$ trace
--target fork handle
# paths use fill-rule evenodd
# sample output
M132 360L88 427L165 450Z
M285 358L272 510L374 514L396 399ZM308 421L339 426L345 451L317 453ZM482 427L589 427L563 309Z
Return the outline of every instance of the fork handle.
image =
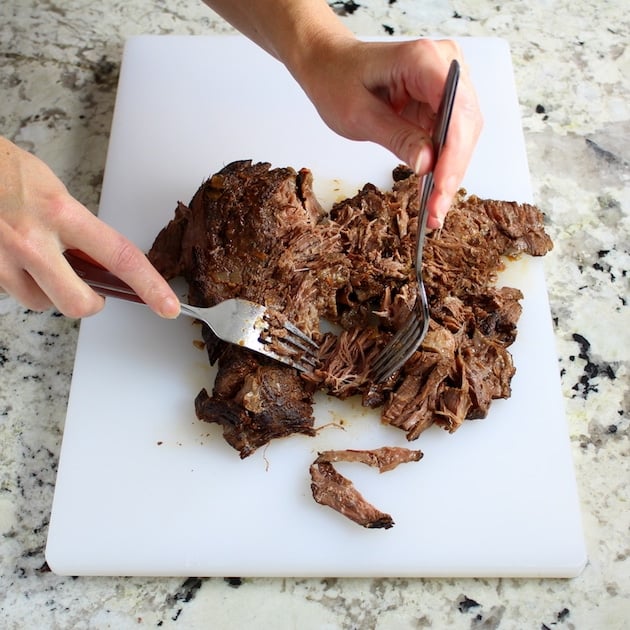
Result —
M98 293L104 296L114 297L128 301L144 304L144 302L133 289L86 254L78 250L68 250L63 254L73 269L81 279Z

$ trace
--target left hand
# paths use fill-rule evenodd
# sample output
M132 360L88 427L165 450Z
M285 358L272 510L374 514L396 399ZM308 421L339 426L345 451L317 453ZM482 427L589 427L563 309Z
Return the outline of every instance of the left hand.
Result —
M95 293L73 270L63 254L66 249L77 249L88 255L136 290L147 305L163 317L175 318L179 313L179 303L172 289L134 243L101 221L69 193L65 186L44 162L0 136L0 292L9 294L29 309L42 311L54 306L65 315L76 319L97 313L104 305L104 299Z

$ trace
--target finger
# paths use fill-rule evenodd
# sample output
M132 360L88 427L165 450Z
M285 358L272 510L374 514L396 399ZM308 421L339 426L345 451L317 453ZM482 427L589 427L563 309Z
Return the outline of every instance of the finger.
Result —
M81 280L70 266L57 245L49 242L46 247L39 250L37 254L37 259L31 258L29 262L29 274L33 283L46 298L51 303L65 316L76 319L90 316L100 311L105 303L104 299Z
M422 40L415 42L409 53L417 56L419 65L423 65L424 71L410 74L405 83L411 97L415 99L426 99L432 111L437 113L442 99L446 78L453 58L460 62L461 71L454 105L445 144L439 157L433 165L434 189L428 204L429 217L427 225L431 228L441 227L454 197L462 182L481 131L482 119L476 94L459 46L456 42L445 40L433 41ZM413 66L407 62L407 67Z
M65 187L45 164L33 156L9 144L5 152L3 143L3 152L0 156L5 190L1 190L3 205L0 226L0 251L6 258L0 261L0 283L27 306L39 309L49 307L52 301L64 314L80 317L98 311L103 305L103 299L95 294L72 270L62 255L65 248L74 248L83 250L129 284L154 311L166 317L175 317L179 311L179 302L166 282L136 246L100 221L85 207L69 195ZM29 186L13 186L24 181L29 182Z
M429 201L429 218L428 225L433 228L441 227L455 195L460 186L473 155L483 124L475 92L468 78L464 77L460 84L456 97L450 124L444 148L434 168L434 190Z
M366 85L385 88L392 108L400 113L408 103L413 102L429 105L429 109L435 114L439 108L444 86L452 60L457 59L462 66L461 52L457 44L449 40L437 40L420 39L413 41L389 44L376 51L371 65L367 69ZM423 124L422 120L410 118L410 123Z
M95 294L72 270L63 256L54 223L41 223L33 219L25 213L25 219L19 223L18 228L5 224L4 229L0 235L0 283L22 304L33 310L46 310L54 305L62 314L74 318L84 317L95 313L102 309L104 303L103 298ZM56 215L61 225L70 224L75 220L75 214L68 212L69 196L63 194L56 206ZM88 210L73 200L72 204L78 206L83 213L95 218Z
M162 317L171 318L178 317L180 310L179 301L170 286L151 264L146 256L136 245L90 213L89 216L83 216L81 221L74 222L66 227L63 234L63 249L79 249L133 288L143 301L153 310Z
M357 105L352 130L347 136L360 140L370 140L389 150L418 173L424 173L429 170L433 161L432 143L428 129L414 124L394 111L390 105L376 96L373 96Z
M430 135L442 96L444 85L451 59L459 57L459 49L454 43L429 40L417 40L395 44L389 43L376 47L364 48L364 55L371 58L365 65L364 85L373 95L370 116L356 119L364 126L369 138L391 150L419 174L427 173L433 167L433 156Z
M429 130L433 129L436 118L436 113L428 103L412 100L401 110L400 115L410 123L428 131Z
M27 308L34 311L41 312L47 310L52 306L52 302L27 273L22 270L14 271L11 275L7 275L5 270L1 277L0 295L3 297L12 297L21 304Z
M407 56L403 63L407 73L403 82L409 95L409 104L401 113L408 121L420 125L426 125L429 121L431 130L433 125L426 107L412 105L426 101L429 111L436 113L441 101L447 74L452 60L456 59L460 62L461 70L460 79L446 142L440 157L433 166L435 186L428 205L429 214L428 227L433 228L441 227L454 197L463 179L481 131L482 119L475 90L472 84L459 45L449 40L434 41L428 40L419 40L404 49Z
M59 263L60 253L56 240L46 231L32 229L23 234L16 234L7 229L0 236L0 285L19 302L31 310L42 311L49 309L53 305L58 307L61 312L70 316L80 316L94 312L102 308L102 300L92 293L90 289L72 273L69 277L66 287L62 282L58 271L64 267L63 262ZM77 300L77 295L84 295L87 299ZM79 312L75 314L76 307Z

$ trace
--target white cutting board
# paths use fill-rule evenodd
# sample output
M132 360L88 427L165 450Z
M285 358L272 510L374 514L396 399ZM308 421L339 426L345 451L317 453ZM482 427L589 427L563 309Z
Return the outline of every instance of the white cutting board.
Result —
M78 575L316 576L575 576L585 564L585 552L552 328L541 260L527 259L514 265L507 281L526 293L519 337L512 349L517 369L511 400L495 402L486 420L467 422L454 436L434 427L410 445L400 430L379 425L377 413L362 409L355 401L340 403L320 397L316 405L317 426L343 421L345 428L325 427L316 438L297 436L277 441L243 461L222 439L218 426L196 421L192 401L202 386L211 387L213 376L204 353L192 345L200 330L187 319L164 322L143 307L110 299L102 313L82 322L45 556L54 573ZM386 187L397 160L380 147L343 140L329 131L281 65L241 37L133 37L125 48L99 215L147 249L180 200L187 202L205 178L232 160L248 158L313 169L317 190L330 199L353 192L367 180ZM465 39L461 41L480 97L486 126L464 185L479 196L531 201L531 189L508 46L497 39ZM422 448L425 458L382 475L358 464L339 467L375 506L392 514L396 524L391 530L366 530L311 499L309 468L318 450L333 448L373 448L387 444Z

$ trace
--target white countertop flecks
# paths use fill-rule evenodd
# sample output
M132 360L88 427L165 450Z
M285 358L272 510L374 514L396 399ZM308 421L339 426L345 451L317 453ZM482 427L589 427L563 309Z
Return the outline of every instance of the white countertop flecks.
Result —
M360 35L499 36L510 43L536 203L546 212L555 247L545 264L589 560L581 576L570 580L534 579L328 579L70 578L54 576L46 567L44 550L79 324L52 312L34 314L9 301L0 301L0 628L240 628L377 630L393 628L623 629L630 618L630 481L628 436L630 344L630 149L630 18L622 0L524 3L512 0L499 3L474 1L364 0L357 2L330 2L343 20ZM124 40L135 34L211 34L232 30L201 3L187 0L38 3L20 0L0 5L0 133L43 158L78 198L96 212Z

